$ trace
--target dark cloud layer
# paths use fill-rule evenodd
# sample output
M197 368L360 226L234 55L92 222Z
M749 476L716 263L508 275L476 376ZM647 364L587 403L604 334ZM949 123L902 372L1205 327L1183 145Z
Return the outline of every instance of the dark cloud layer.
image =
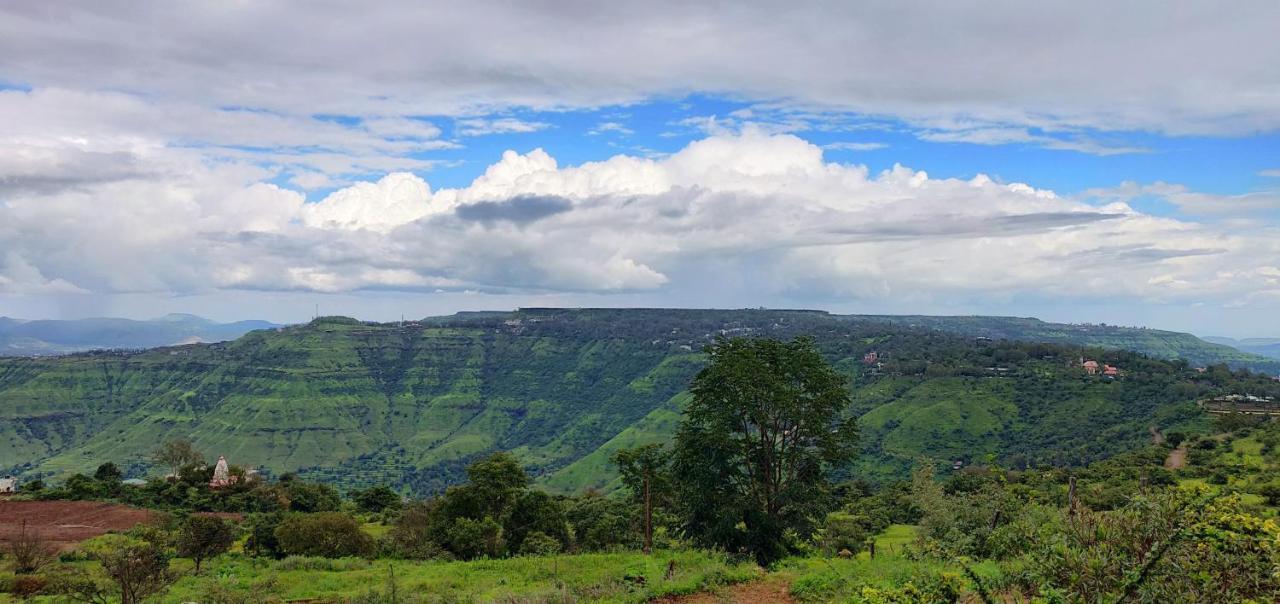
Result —
M504 201L481 201L458 207L455 212L459 219L484 223L503 221L519 224L526 224L568 211L572 208L572 202L562 197L552 196L518 196Z

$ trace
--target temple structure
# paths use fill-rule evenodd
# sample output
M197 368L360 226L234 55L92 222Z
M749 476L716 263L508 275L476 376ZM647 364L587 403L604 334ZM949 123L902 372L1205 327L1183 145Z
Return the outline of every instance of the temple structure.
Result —
M209 484L210 488L219 488L229 486L236 482L236 477L231 475L230 476L228 464L224 456L220 456L215 466L213 474Z

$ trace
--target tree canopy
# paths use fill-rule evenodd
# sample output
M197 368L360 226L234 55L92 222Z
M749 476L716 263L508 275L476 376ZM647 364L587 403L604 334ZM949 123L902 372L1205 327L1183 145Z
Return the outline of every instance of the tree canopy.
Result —
M676 436L673 465L674 479L682 502L685 532L700 543L749 552L764 565L786 554L785 535L789 530L805 536L813 532L815 520L824 514L830 491L829 471L853 460L857 438L856 419L844 413L851 402L846 379L825 361L810 338L798 338L789 342L767 339L723 339L708 349L710 363L694 378L690 390L693 396Z

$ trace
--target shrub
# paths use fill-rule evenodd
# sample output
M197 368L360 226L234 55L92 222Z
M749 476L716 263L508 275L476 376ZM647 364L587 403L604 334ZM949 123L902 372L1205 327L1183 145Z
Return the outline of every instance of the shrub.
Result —
M117 597L122 604L136 604L166 589L176 577L169 569L169 556L164 547L139 539L119 534L108 534L86 541L82 546L91 558L99 563L100 568L62 567L50 575L50 584L46 592L62 595L72 600L87 602L104 602Z
M251 516L249 522L249 536L245 544L245 550L252 555L261 557L282 558L285 554L281 551L275 531L282 521L283 517L278 512L268 514L259 514Z
M386 547L387 553L395 557L418 560L443 557L447 554L432 537L434 519L433 514L435 507L430 503L418 501L408 504L397 519L388 536Z
M290 555L317 556L332 558L352 556L369 556L375 552L375 543L369 535L363 532L359 524L349 515L338 512L320 512L322 513L296 515L285 518L274 531L281 551Z
M28 530L25 518L21 524L19 532L17 536L5 544L4 552L13 558L13 572L19 575L35 573L48 564L55 558L55 551L35 530Z
M24 599L32 597L39 594L44 590L48 583L47 579L37 576L28 575L14 577L10 584L9 589L10 593L19 598Z
M482 520L475 520L468 518L455 518L446 531L446 544L450 551L462 559L472 559L482 557L500 557L505 550L505 541L502 535L502 527L490 517Z
M98 466L94 475L94 479L106 483L116 484L123 478L123 473L115 463L111 462L107 462Z
M199 574L202 561L229 551L234 539L234 532L231 525L219 518L207 516L191 516L184 522L178 535L176 547L179 556L191 558L195 564L195 572Z
M1038 586L1050 586L1071 595L1071 601L1117 601L1131 596L1134 601L1149 602L1197 601L1212 602L1273 601L1275 593L1280 593L1280 578L1274 571L1280 564L1280 530L1274 522L1247 513L1237 494L1206 501L1203 494L1168 492L1136 498L1124 509L1100 514L1084 510L1058 523L1059 529L1045 533L1037 542L1029 558L1031 574L1038 578Z
M519 553L523 555L542 556L558 554L562 548L560 541L537 530L526 535L520 547Z
M848 550L854 553L859 552L866 548L870 536L870 520L864 515L845 512L834 512L827 515L819 538L824 554L831 556L842 550Z

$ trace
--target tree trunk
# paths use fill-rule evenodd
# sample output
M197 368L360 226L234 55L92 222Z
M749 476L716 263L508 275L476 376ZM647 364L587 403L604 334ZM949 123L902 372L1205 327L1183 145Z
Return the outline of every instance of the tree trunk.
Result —
M651 498L650 479L647 472L644 479L644 513L645 517L644 538L644 552L646 555L651 554L652 546Z

